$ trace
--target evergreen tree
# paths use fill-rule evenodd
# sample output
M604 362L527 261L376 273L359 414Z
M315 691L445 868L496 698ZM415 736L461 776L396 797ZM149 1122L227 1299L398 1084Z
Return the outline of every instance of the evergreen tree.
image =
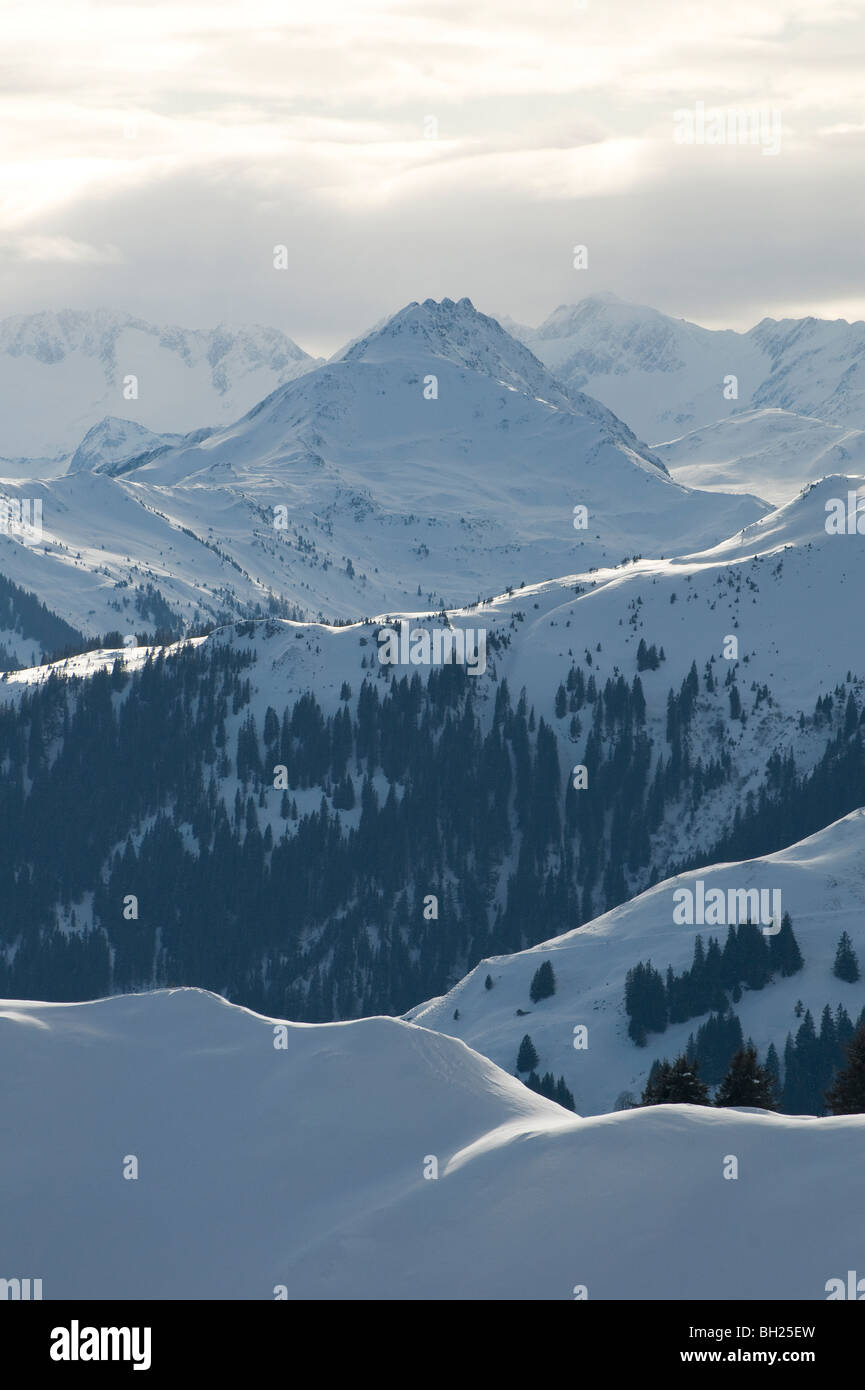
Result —
M769 955L772 974L785 978L793 975L803 968L803 959L793 931L791 918L789 912L783 912L780 931L769 939Z
M625 987L625 1005L629 1018L629 1035L640 1046L644 1045L647 1032L662 1032L666 1029L668 1016L667 996L663 978L657 970L648 962L640 962L627 973Z
M860 1025L847 1045L845 1065L839 1070L826 1094L825 1100L832 1115L855 1114L865 1113L865 1025Z
M654 1064L643 1092L641 1104L645 1106L663 1104L688 1104L709 1105L708 1087L699 1079L699 1065L682 1054L671 1064L665 1059Z
M563 1076L560 1076L556 1084L555 1099L563 1107L575 1112L575 1105L574 1096L567 1086Z
M785 1054L785 1073L781 1109L787 1114L821 1114L823 1110L823 1092L826 1083L823 1074L823 1059L811 1012L806 1010L792 1046Z
M536 1071L532 1070L524 1083L528 1088L570 1110L575 1111L574 1097L567 1086L562 1075L556 1080L551 1072L545 1073L541 1078Z
M835 1021L835 1032L839 1065L844 1060L845 1050L855 1031L854 1027L846 1010L840 1003L836 1008Z
M728 1070L718 1090L714 1104L719 1107L747 1106L771 1110L776 1108L776 1104L769 1067L760 1065L754 1045L749 1045L735 1052Z
M833 969L833 974L838 978L846 982L853 983L859 980L860 974L857 957L848 934L845 929L842 933L838 943Z
M739 925L737 941L741 965L741 982L754 990L763 989L771 977L770 953L767 939L756 924L750 921Z
M845 737L849 737L857 730L859 715L853 695L852 691L848 695L848 699L845 712L844 733Z
M773 1094L777 1096L781 1094L780 1071L780 1065L777 1051L775 1047L774 1043L770 1043L766 1056L766 1070L771 1080Z
M716 1085L722 1080L731 1058L743 1045L741 1024L736 1014L731 1012L712 1014L698 1029L695 1040L689 1039L687 1054L690 1059L699 1065L701 1075L709 1085Z
M523 1038L519 1049L517 1061L517 1069L519 1073L532 1071L537 1066L539 1059L538 1054L530 1037L527 1033Z
M551 996L555 993L555 975L550 961L544 961L534 974L530 988L530 999L534 1003Z
M818 1038L822 1069L827 1076L831 1076L838 1056L838 1040L835 1022L830 1006L827 1004L824 1008L821 1018L821 1024Z

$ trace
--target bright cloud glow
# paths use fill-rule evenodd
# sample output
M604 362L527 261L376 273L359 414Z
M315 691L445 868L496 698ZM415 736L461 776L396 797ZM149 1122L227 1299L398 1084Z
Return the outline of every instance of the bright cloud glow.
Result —
M858 233L842 209L859 187L862 4L787 0L696 7L684 0L641 6L630 0L539 0L533 7L487 0L322 0L314 6L294 0L209 0L182 4L12 0L5 5L0 110L5 142L0 171L0 240L13 251L0 284L9 307L24 310L60 302L103 303L187 319L264 318L330 347L391 305L427 294L470 293L485 307L535 320L557 302L603 287L695 317L762 315L766 302L843 303L858 285ZM755 150L682 150L672 139L673 111L697 103L777 109L784 116L784 152L755 169ZM268 249L290 240L295 252L290 271L275 284ZM576 239L590 245L589 272L575 278L569 250Z

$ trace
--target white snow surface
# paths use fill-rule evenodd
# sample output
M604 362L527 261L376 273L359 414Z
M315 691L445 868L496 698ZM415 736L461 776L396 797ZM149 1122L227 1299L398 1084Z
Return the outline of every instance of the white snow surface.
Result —
M82 1004L0 1003L4 1127L16 1144L4 1146L1 1200L3 1277L42 1278L44 1299L271 1299L281 1285L290 1299L573 1299L575 1286L585 1286L589 1299L825 1299L825 1281L858 1266L862 1246L852 1213L865 1146L865 1117L811 1120L673 1106L582 1120L537 1096L459 1041L397 1020L378 1018L340 1024L287 1026L287 1047L274 1049L275 1023L201 991L183 989ZM722 1166L730 1153L739 1157L739 1180L724 1181ZM425 1159L437 1157L439 1178L424 1179ZM139 1161L137 1181L122 1177L130 1155Z
M739 412L656 447L654 453L663 460L677 481L699 489L755 493L776 507L792 499L807 483L830 474L865 474L865 432L775 408L765 408Z

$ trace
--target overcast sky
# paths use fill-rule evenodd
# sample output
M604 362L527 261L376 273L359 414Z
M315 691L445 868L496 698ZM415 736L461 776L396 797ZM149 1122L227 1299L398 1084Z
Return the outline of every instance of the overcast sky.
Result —
M828 0L587 0L395 0L3 0L0 60L0 313L98 305L193 327L257 321L281 328L311 351L328 352L411 299L469 296L480 309L535 324L560 304L601 289L713 326L747 327L767 314L865 318L863 262L865 123L865 3ZM760 144L698 143L681 136L700 102L708 114L740 107L764 122ZM782 122L780 149L768 154L773 120ZM588 247L588 268L573 268L577 244ZM288 269L273 268L277 245L288 248Z

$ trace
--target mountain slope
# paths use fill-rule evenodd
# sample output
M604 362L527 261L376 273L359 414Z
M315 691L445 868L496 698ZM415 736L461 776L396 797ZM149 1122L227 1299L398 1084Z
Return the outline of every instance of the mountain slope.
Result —
M572 306L560 306L537 328L520 331L524 341L565 383L598 398L654 447L747 409L772 408L815 418L847 430L865 428L865 322L765 319L745 333L704 328L604 293L591 295ZM735 394L725 388L730 377L736 377Z
M568 385L598 398L652 445L671 439L696 426L710 423L738 410L771 371L771 357L768 347L732 330L712 331L644 306L630 304L607 292L588 296L573 306L559 306L538 328L525 334L526 344ZM738 378L738 400L725 400L724 378L732 374Z
M278 330L256 326L236 329L223 325L209 331L154 325L135 317L106 310L88 311L65 310L7 317L0 322L0 455L36 458L70 454L88 430L107 416L118 416L157 432L180 432L233 419L276 386L315 365L312 358ZM136 378L134 397L129 378Z
M152 438L130 438L131 460L99 431L77 456L83 462L98 454L107 486L95 488L90 469L37 485L51 544L24 557L8 546L2 559L10 576L52 601L62 577L56 565L64 546L81 562L70 591L69 619L91 633L117 626L104 606L116 600L110 586L140 586L142 569L182 621L269 612L354 618L392 606L461 604L520 582L618 561L626 554L662 554L711 545L762 515L765 505L749 497L696 492L677 484L622 423L590 398L566 392L527 349L468 302L411 305L335 359L280 387L229 427L196 430L172 447L151 448ZM131 537L122 547L116 542L139 507L147 512L146 547Z
M865 471L865 432L772 407L742 411L659 446L656 451L676 480L688 486L712 490L753 492L777 506L791 500L804 485L828 474L848 473L862 476Z
M486 631L487 672L471 681L475 707L486 727L491 723L498 685L506 679L514 702L525 689L527 705L556 732L563 798L569 768L584 758L593 712L588 703L581 706L579 735L571 731L571 713L556 715L556 691L576 666L602 690L608 680L640 678L646 704L646 728L658 755L670 756L666 734L669 690L678 691L695 664L699 678L690 747L693 761L707 762L725 749L731 756L734 772L726 784L658 830L663 862L710 845L750 792L759 790L770 752L792 750L798 766L810 769L823 753L829 730L812 719L816 699L831 694L852 669L851 690L865 691L865 664L850 645L849 611L842 595L865 587L865 554L857 536L826 533L827 506L853 489L865 497L863 480L836 476L805 489L799 497L710 549L674 559L641 561L518 588L481 605L449 611L453 626ZM313 690L326 716L341 709L340 689L346 681L356 694L365 679L386 691L389 676L429 675L424 666L379 666L374 623L333 626L280 621L223 629L207 641L252 648L257 657L250 698L260 728L268 705L279 708ZM212 585L231 568L210 548L176 531L173 536L184 565L196 565L203 579L213 565ZM123 526L140 539L142 520L153 525L151 574L161 588L165 582L157 568L162 521L127 498ZM111 627L136 630L143 625L123 588L107 613ZM394 607L389 613L430 628L442 625L435 611ZM665 650L658 668L638 670L639 642ZM46 677L46 668L8 676L8 694ZM99 474L82 476L94 495L111 488L113 481ZM745 720L730 718L730 683L739 689ZM70 581L90 575L65 557ZM731 636L739 643L738 658L725 659L724 650ZM82 659L82 670L93 670L101 659L94 653ZM229 725L232 742L242 718L238 713ZM705 672L713 673L714 689L707 688ZM113 652L101 662L110 668Z
M523 577L572 569L576 553L582 563L639 549L645 554L666 550L685 534L697 549L760 514L757 502L706 497L676 487L625 426L589 398L569 396L529 353L465 300L412 305L329 363L274 393L234 426L160 455L125 476L142 486L209 488L230 468L231 486L265 505L287 504L292 517L321 516L333 530L333 560L349 554L389 604L417 589L463 600L506 587L518 566ZM384 562L403 571L386 588L371 575ZM589 510L586 530L574 532L573 511L579 503ZM462 576L462 593L454 595L454 575Z
M33 890L16 885L5 910L6 960L0 955L0 991L64 998L170 982L206 985L265 1012L285 1012L311 1021L404 1010L445 991L480 959L525 948L590 920L684 866L774 851L865 804L865 669L851 647L845 593L862 587L865 556L857 538L824 531L826 488L845 496L853 480L834 478L711 551L672 561L645 561L538 585L448 615L447 623L487 646L478 670L380 663L378 622L331 626L284 621L233 624L167 659L142 648L89 654L54 667L10 673L0 685L11 706L0 723L5 776L0 856L34 858ZM77 804L68 779L84 757L106 789L98 813L72 853L67 823ZM149 884L156 874L161 888L131 937L115 913L132 877ZM73 909L78 932L99 928L91 954L70 974L66 957L91 948L71 933ZM431 612L406 616L429 637L447 621ZM103 679L49 684L48 675L92 677L100 669ZM58 932L33 928L34 903ZM572 774L585 767L589 787L574 792ZM426 895L435 894L441 919L424 913ZM98 754L91 752L88 720L99 725ZM247 927L250 894L255 902L256 932Z
M72 473L104 467L159 448L168 447L181 439L180 435L159 435L140 424L119 417L106 417L88 430L70 459L67 472Z
M11 1001L0 1009L4 1054L3 1115L18 1143L6 1153L2 1211L6 1276L43 1279L43 1298L151 1298L316 1299L572 1299L577 1284L592 1298L825 1298L826 1281L856 1267L857 1239L849 1215L865 1133L863 1117L805 1122L756 1114L667 1108L583 1121L544 1101L457 1041L386 1018L326 1026L287 1026L284 1049L274 1048L274 1021L230 1006L211 995L184 990L68 1007ZM729 1152L739 1155L743 1181L723 1182L721 1165ZM423 1179L430 1157L438 1158L439 1178Z
M758 888L781 891L782 911L790 912L806 969L786 979L779 979L759 991L745 991L735 1008L745 1037L752 1037L762 1058L771 1042L782 1058L786 1036L800 1027L794 1007L800 999L818 1023L825 1005L843 1004L854 1021L865 1005L865 984L840 981L831 972L840 932L847 930L861 961L865 961L865 809L861 809L788 849L747 862L716 865L668 879L577 930L515 955L483 961L445 996L409 1011L407 1019L459 1038L513 1074L521 1038L528 1031L540 1057L538 1070L563 1074L581 1114L609 1111L622 1091L639 1097L654 1059L679 1055L708 1012L649 1035L646 1047L638 1048L628 1036L624 1005L625 975L637 962L649 959L663 975L669 963L677 975L691 966L696 935L726 937L726 927L679 925L674 919L675 891L704 882L705 891ZM529 996L530 981L542 960L551 960L556 978L556 995L533 1005ZM588 1027L587 1049L574 1049L574 1027L580 1023ZM490 991L483 984L488 973L495 983Z

